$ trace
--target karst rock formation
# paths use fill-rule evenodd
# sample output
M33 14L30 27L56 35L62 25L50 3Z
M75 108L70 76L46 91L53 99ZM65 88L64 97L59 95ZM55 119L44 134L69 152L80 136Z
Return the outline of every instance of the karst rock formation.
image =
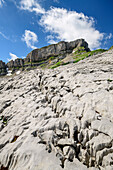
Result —
M113 170L113 49L100 54L94 55L82 60L77 63L73 63L53 69L44 69L46 70L39 69L23 72L19 75L12 76L7 78L5 77L0 79L0 114L1 118L0 123L0 170L7 170L88 170Z

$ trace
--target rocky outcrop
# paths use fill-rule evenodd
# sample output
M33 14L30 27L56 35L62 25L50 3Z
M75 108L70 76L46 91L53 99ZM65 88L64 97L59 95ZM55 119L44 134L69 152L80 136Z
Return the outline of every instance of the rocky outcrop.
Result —
M59 56L59 58L65 58L67 54L71 53L72 52L74 48L79 47L85 47L83 48L87 51L90 51L90 48L89 50L87 42L83 39L79 39L71 42L64 42L64 41L57 43L59 44L53 44L45 47L39 48L41 49L36 49L30 52L25 59L21 59L19 58L13 61L14 60L9 61L6 66L10 69L14 69L12 70L18 69L22 67L33 66L39 66L40 64L41 63L37 63L42 61L44 62L50 57L51 57L55 56L53 57Z
M1 59L0 62L0 76L6 75L7 73L7 69L6 68L5 61L4 63Z
M61 66L56 69L50 70L33 70L28 72L24 72L17 76L5 79L0 78L0 112L1 116L0 125L0 169L17 170L23 169L38 170L70 170L109 170L113 169L113 50L104 53L92 56L81 61L76 64L70 64L65 66Z
M64 41L57 43L59 44L54 44L38 49L33 50L32 52L28 54L26 58L23 60L26 62L31 62L29 61L35 62L39 62L45 60L47 60L49 57L61 55L65 55L71 53L72 53L73 49L77 47L84 47L86 51L89 51L88 45L86 41L83 39L79 39L71 42L64 42Z
M19 58L17 59L13 60L15 61L12 60L7 63L7 67L10 68L15 68L19 67L19 68L24 66L24 60Z

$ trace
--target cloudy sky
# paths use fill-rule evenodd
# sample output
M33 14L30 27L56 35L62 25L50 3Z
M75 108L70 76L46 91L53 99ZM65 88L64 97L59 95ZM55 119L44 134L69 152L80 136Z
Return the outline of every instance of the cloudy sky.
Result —
M7 62L11 59L16 59L17 57L24 58L31 50L45 46L54 43L56 43L62 40L67 41L72 41L80 38L84 38L88 42L90 49L104 48L108 48L113 45L113 0L54 0L0 0L0 60Z

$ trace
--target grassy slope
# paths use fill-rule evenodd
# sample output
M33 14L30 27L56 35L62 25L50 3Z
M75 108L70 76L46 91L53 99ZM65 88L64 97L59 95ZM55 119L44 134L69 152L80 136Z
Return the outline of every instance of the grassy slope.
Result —
M46 68L48 68L53 69L60 66L66 65L70 63L70 61L66 62L63 62L65 61L59 59L59 61L57 62L54 60L58 59L59 56L53 56L51 57L46 60L38 62L33 62L25 63L25 65L29 65L28 68L37 68L37 66L35 66L35 64L39 64L38 68L39 67L43 69ZM72 56L73 60L73 64L74 63L80 62L79 61L84 59L90 56L100 53L107 51L103 49L100 49L88 52L85 51L84 47L80 47L76 49L75 48ZM51 64L50 65L51 61L55 61L56 63L52 65ZM19 70L21 68L17 67L13 69ZM113 48L113 45L112 47L109 49Z
M105 52L107 50L102 49L94 50L95 51L86 52L83 47L78 48L80 49L75 49L75 52L73 54L73 59L74 59L73 63L75 63L79 62L79 61L84 59L90 56L101 53ZM62 65L70 64L68 63L70 62L64 63L62 61L62 60L58 62L50 67L52 69L53 69Z

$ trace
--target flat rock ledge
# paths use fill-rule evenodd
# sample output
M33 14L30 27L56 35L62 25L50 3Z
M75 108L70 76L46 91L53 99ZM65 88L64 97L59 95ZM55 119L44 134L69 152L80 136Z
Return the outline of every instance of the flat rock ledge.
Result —
M92 56L77 63L59 67L53 70L34 70L27 72L23 72L19 75L4 79L5 78L0 78L0 170L68 170L113 170L113 50L101 54Z

